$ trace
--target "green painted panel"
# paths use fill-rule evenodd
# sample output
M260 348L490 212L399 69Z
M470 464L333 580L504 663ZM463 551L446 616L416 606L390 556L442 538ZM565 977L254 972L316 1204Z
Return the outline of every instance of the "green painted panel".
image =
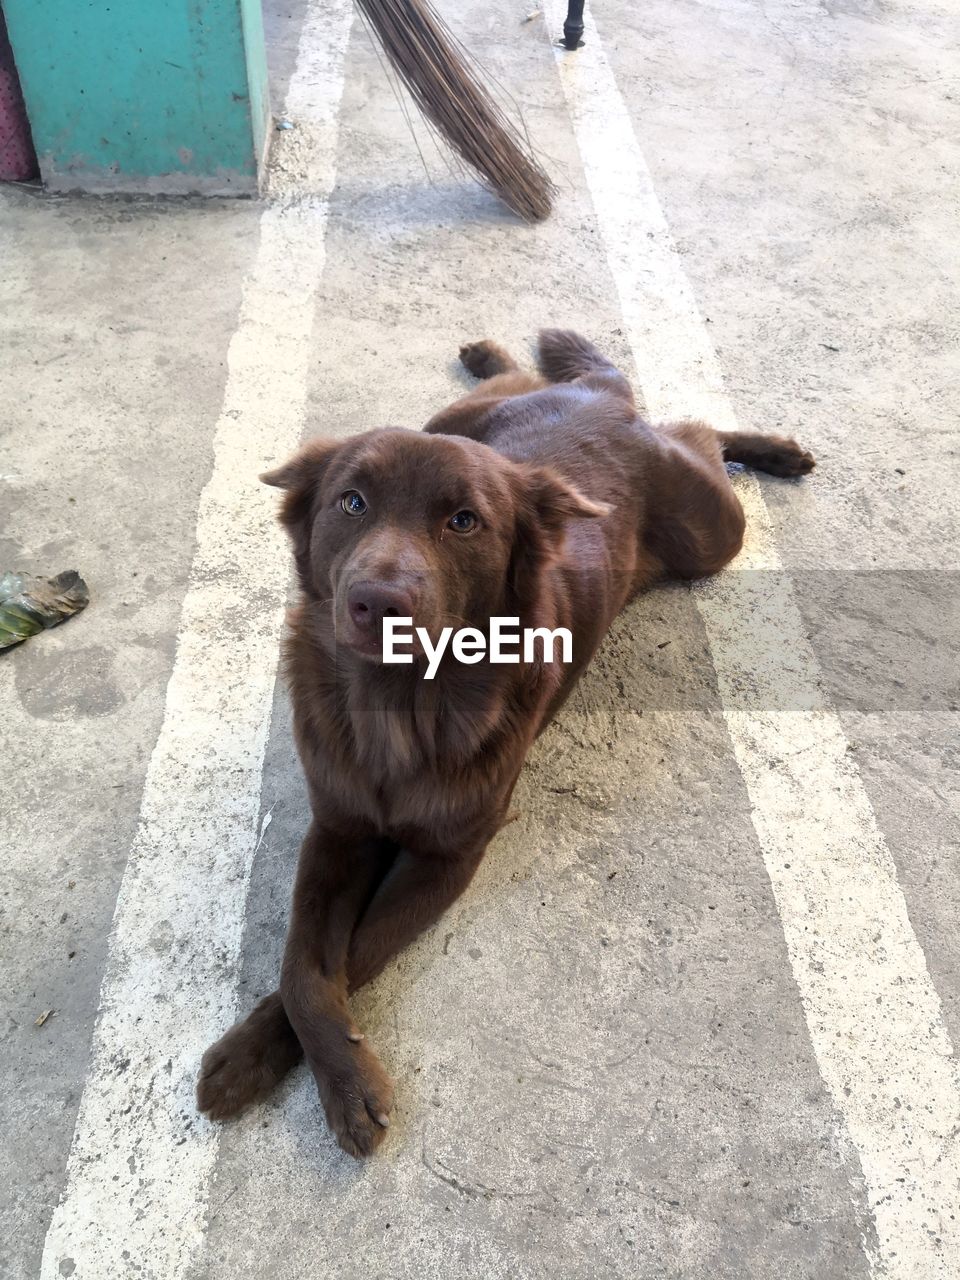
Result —
M76 187L93 189L254 191L265 134L267 110L265 58L259 0L2 0L43 175L53 188Z
M269 133L270 111L262 7L261 0L240 0L244 43L245 49L249 103L255 150L258 159L263 159Z

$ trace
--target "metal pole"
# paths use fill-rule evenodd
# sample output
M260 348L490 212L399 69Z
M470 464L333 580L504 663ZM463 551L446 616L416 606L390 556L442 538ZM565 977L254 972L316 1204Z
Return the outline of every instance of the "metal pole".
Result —
M563 28L563 43L567 49L573 51L580 47L582 43L582 36L584 31L583 14L585 0L569 0L567 16Z

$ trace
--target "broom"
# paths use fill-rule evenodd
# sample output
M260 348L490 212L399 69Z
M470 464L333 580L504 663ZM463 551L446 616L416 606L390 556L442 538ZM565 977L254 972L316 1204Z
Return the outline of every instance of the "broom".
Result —
M428 0L356 0L358 7L377 36L389 60L423 114L461 158L481 175L482 180L513 210L527 221L538 221L550 214L552 184L519 134L482 84L476 64L458 44Z

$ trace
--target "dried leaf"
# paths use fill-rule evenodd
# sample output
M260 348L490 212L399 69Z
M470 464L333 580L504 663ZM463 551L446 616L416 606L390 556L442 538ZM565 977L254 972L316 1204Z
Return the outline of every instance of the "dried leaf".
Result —
M16 645L42 630L52 628L84 608L90 600L86 584L75 570L68 570L49 580L10 571L0 574L0 650Z

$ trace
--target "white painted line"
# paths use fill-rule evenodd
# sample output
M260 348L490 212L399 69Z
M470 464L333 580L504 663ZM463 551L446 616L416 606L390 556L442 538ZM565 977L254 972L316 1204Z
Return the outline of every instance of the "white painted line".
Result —
M215 431L213 472L199 500L197 540L161 730L149 764L137 833L119 892L86 1086L82 1096L62 1199L46 1235L41 1280L115 1280L132 1275L175 1280L186 1275L202 1241L208 1186L217 1154L218 1131L195 1113L194 1084L201 1052L233 1020L247 885L256 843L261 780L288 579L289 551L275 521L275 500L256 475L297 447L304 421L316 291L324 264L327 211L335 173L337 123L352 14L351 0L311 0L285 110L297 121L296 172L309 198L276 202L262 212L257 256L244 284L238 328L230 344L223 406Z
M909 921L904 895L837 716L822 697L820 672L775 544L758 480L747 475L737 484L749 521L749 543L736 568L770 572L728 572L697 587L695 595L706 626L732 743L750 797L754 825L767 866L820 1071L860 1157L878 1237L877 1274L895 1280L957 1280L960 1266L960 1075L925 958ZM656 419L701 415L724 430L737 426L718 365L594 23L588 14L584 47L573 55L557 50L558 67L649 412ZM564 12L561 0L547 0L548 28L559 32Z

